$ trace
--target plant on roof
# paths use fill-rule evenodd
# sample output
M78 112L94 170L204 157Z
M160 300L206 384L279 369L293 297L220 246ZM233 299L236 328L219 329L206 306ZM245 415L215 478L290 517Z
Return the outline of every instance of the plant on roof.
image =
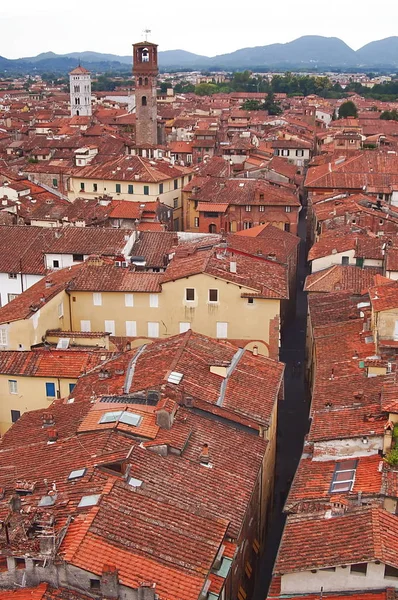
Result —
M384 459L390 466L398 466L398 448L394 448L389 452L388 453Z

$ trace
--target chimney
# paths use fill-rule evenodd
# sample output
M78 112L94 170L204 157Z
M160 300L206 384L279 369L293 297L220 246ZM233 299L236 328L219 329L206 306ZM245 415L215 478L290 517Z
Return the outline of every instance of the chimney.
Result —
M200 454L200 462L203 464L209 464L210 460L209 453L209 445L206 443L204 443Z
M43 427L49 426L53 426L55 423L54 415L52 413L44 412L42 416L42 419Z
M52 280L50 279L46 279L45 282L45 288L47 289L51 288L53 284L52 285Z
M19 513L21 509L21 498L17 495L15 495L11 497L10 502L10 508L13 513Z
M258 347L256 344L253 348L253 354L254 356L258 356Z
M54 428L50 428L52 429L48 429L47 436L48 434L48 442L56 442L58 438L58 431Z
M155 594L156 584L151 582L139 582L139 586L137 592L137 600L155 600Z
M105 564L103 567L101 579L101 593L104 597L109 598L118 598L119 594L119 586L118 571L117 567L113 565L109 565Z
M233 273L237 273L237 265L236 261L232 261L231 259L230 264L230 272Z
M176 412L178 407L177 402L168 398L163 398L158 404L155 410L156 416L156 424L162 429L170 430L174 422Z

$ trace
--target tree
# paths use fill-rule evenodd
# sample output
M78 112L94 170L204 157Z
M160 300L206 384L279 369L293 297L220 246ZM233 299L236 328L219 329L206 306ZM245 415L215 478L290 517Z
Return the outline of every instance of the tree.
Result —
M340 105L338 113L339 119L346 118L350 117L357 118L357 108L353 101L348 100Z
M269 92L266 100L262 106L261 108L264 110L267 110L269 115L278 115L282 113L282 109L280 108L279 104L275 102L275 98L273 92Z
M195 93L198 95L202 96L206 96L211 95L219 91L216 85L208 83L201 83L195 87Z
M256 111L261 109L261 105L259 101L255 100L247 100L242 104L242 108L243 110L252 111Z

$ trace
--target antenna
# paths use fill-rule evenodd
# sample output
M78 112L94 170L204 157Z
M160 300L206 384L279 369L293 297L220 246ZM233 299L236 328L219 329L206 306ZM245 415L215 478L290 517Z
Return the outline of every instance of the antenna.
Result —
M145 40L146 41L148 41L148 36L151 32L152 31L148 29L144 29L143 34L144 32Z

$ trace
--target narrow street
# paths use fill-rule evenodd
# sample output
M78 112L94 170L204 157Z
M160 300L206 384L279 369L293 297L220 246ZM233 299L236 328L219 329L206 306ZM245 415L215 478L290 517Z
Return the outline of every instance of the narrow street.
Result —
M304 280L308 273L306 263L306 206L300 212L299 233L301 240L299 251L298 278L296 301L296 316L286 326L282 336L280 360L286 364L284 384L285 384L285 397L279 406L276 469L274 504L270 527L268 531L268 541L259 565L253 600L263 600L266 596L271 577L274 562L283 530L285 519L282 511L285 500L302 452L303 439L308 429L308 421L309 399L304 380L305 348L307 312L307 300L306 295L302 290Z

